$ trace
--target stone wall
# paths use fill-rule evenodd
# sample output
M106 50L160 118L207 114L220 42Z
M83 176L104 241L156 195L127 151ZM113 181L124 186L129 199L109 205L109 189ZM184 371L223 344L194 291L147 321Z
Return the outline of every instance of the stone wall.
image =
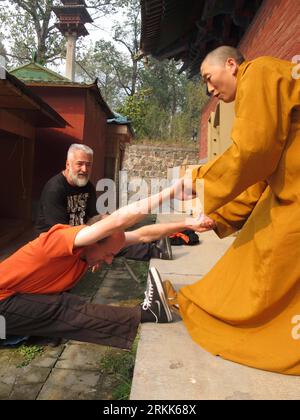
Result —
M123 171L127 171L129 180L134 177L138 177L146 179L153 178L167 178L167 169L170 168L182 165L195 165L199 163L198 150L197 146L193 149L189 148L177 148L173 146L135 145L131 145L126 148L122 169Z
M135 201L157 193L163 188L167 187L170 183L167 179L168 172L168 168L178 167L182 165L195 165L199 164L198 152L198 148L177 148L173 146L137 145L131 145L126 148L122 169L123 171L120 188L121 194L119 202L121 206L126 205L129 199ZM183 176L173 172L172 176L175 177ZM164 208L164 211L171 212L171 209Z

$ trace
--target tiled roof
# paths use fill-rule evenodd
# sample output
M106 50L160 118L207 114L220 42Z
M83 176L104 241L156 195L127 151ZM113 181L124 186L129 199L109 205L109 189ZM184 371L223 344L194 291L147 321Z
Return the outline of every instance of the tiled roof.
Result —
M114 118L106 120L110 124L127 125L131 124L131 121L126 117L118 113L114 112Z
M30 81L58 82L61 83L73 83L70 80L51 70L37 63L32 61L13 70L9 73L25 82Z
M25 113L27 121L32 120L36 127L58 127L62 128L69 124L58 114L58 113L23 83L17 78L9 73L6 73L4 78L0 80L0 107L17 110L20 110Z
M29 87L37 86L46 87L48 86L52 88L56 87L60 87L77 88L87 89L93 93L97 101L105 112L108 118L113 118L114 116L108 105L103 98L100 90L97 83L97 79L93 84L79 83L73 82L57 73L44 67L34 61L29 63L15 69L10 72L10 74L18 78Z

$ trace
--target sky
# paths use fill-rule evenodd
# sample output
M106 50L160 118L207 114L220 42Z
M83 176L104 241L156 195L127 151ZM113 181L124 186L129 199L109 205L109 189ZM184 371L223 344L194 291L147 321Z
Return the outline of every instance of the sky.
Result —
M101 38L109 41L113 41L112 36L111 37L113 27L116 21L122 21L122 13L120 12L110 16L106 16L98 20L96 23L92 24L86 24L86 27L90 35L90 36L86 38L90 38L93 42L95 42Z

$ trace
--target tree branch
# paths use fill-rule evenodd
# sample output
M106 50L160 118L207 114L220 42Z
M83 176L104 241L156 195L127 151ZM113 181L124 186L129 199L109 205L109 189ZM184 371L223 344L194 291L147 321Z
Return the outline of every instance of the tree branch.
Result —
M42 16L44 13L44 11L40 5L38 1L36 2L37 6L38 9Z
M21 57L21 56L8 53L6 53L6 56L14 58L17 58L19 60L26 60L29 58L27 57Z
M59 55L51 55L53 56L48 56L46 57L47 61L47 63L51 63L58 59L61 59L62 60L66 58Z
M117 42L118 42L124 45L130 53L131 57L135 57L134 56L133 52L131 48L124 40L114 37L113 39Z

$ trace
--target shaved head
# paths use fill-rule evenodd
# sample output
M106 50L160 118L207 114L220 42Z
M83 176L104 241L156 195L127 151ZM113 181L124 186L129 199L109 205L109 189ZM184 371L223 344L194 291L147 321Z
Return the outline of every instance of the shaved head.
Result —
M237 76L239 67L245 60L242 54L235 48L227 46L223 46L214 50L207 55L201 65L200 71L203 80L206 84L208 94L227 103L234 101L237 89Z
M202 65L204 64L203 63L207 62L212 65L225 65L225 64L229 58L234 59L238 65L242 64L245 60L245 59L241 52L237 49L233 47L227 46L221 46L214 50L208 54L207 55L203 61Z

